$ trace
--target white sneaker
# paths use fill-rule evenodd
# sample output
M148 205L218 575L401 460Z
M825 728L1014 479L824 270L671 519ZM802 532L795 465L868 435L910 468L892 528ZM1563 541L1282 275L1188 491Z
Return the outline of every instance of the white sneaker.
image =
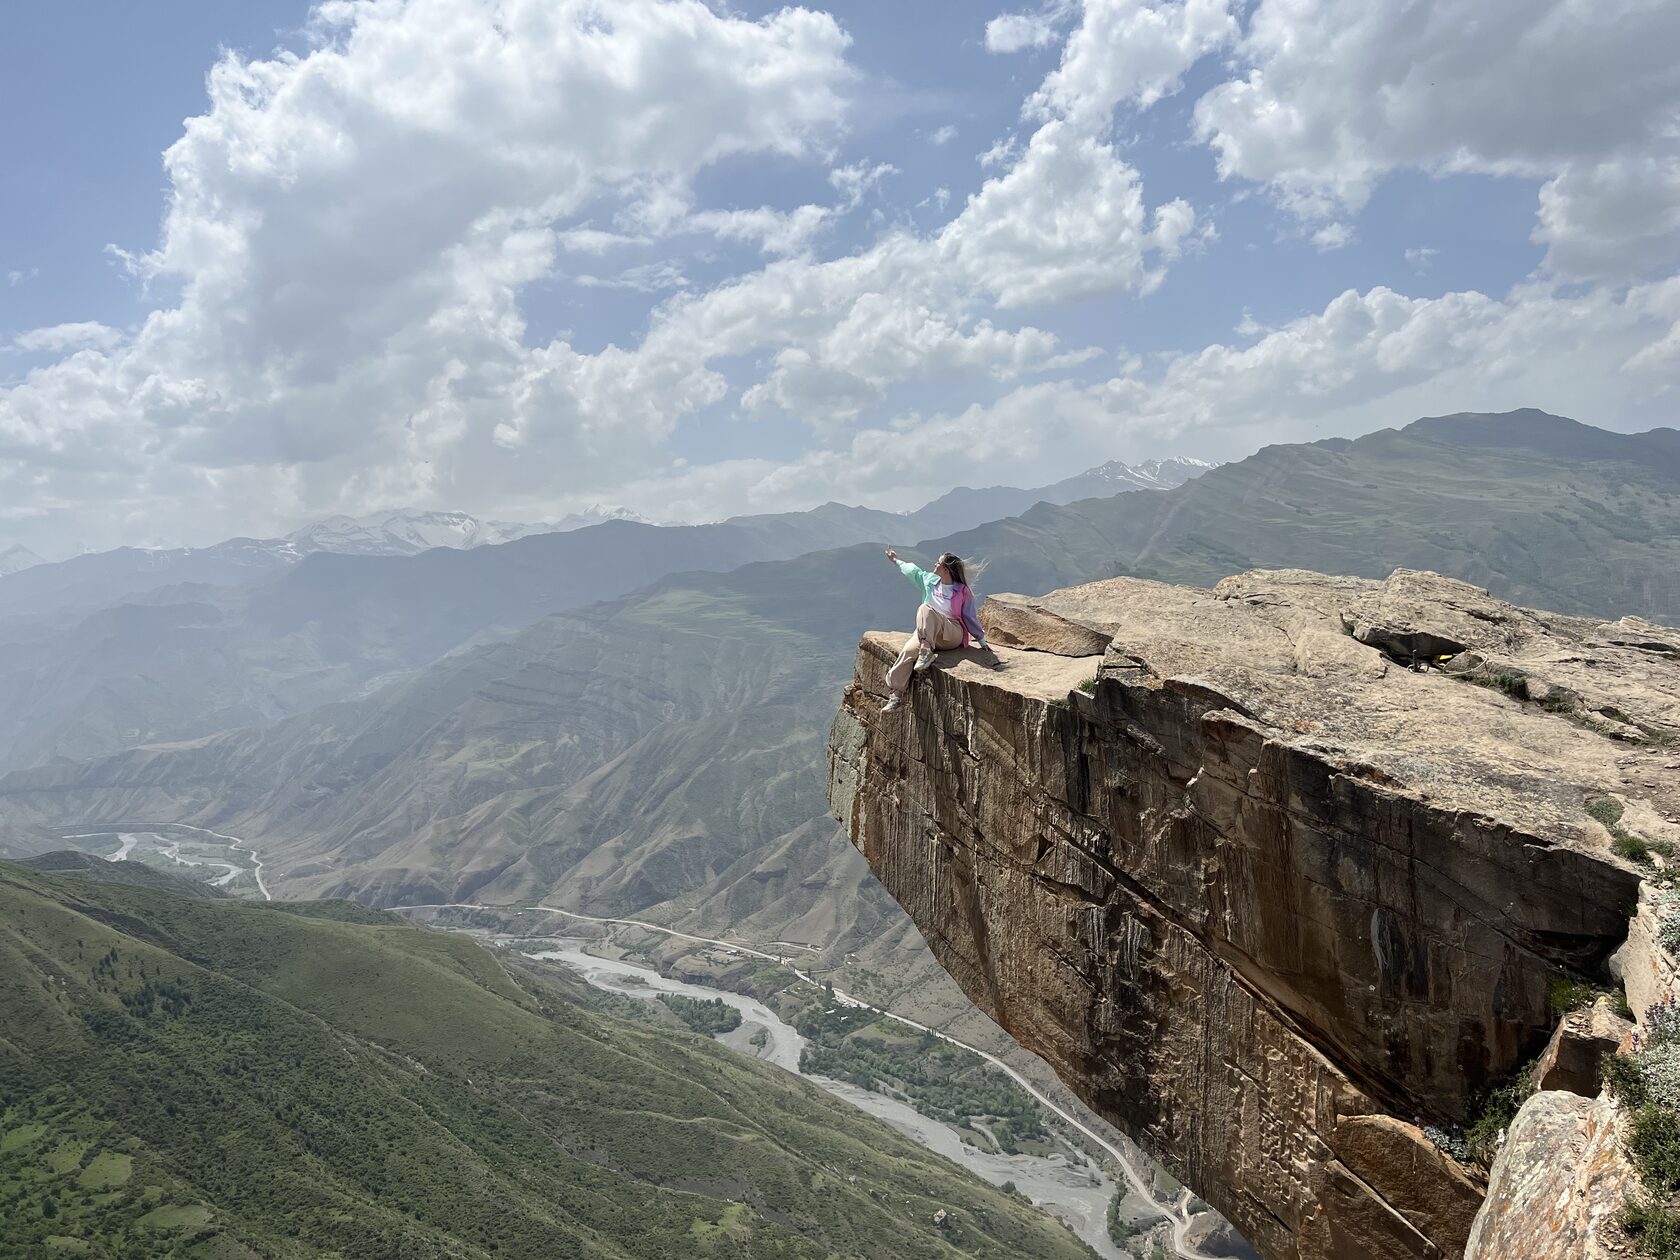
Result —
M920 651L913 668L914 672L924 672L932 663L934 659L934 651L925 648Z
M884 714L893 712L902 707L902 697L894 693L889 699L880 711Z

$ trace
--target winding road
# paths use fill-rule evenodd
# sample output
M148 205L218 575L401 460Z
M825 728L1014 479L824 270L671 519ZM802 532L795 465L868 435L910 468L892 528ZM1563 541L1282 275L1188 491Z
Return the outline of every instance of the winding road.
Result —
M1033 1098L1112 1157L1132 1190L1171 1224L1175 1251L1182 1260L1225 1260L1195 1249L1186 1239L1191 1222L1188 1191L1182 1192L1171 1205L1161 1203L1148 1187L1148 1183L1122 1151L1046 1095L1024 1075L998 1057L937 1030L851 996L836 988L834 1000L848 1006L869 1010L908 1027L933 1036L972 1053L1003 1071ZM637 919L593 916L542 905L492 906L474 903L438 903L386 908L395 911L429 909L452 909L544 912L595 924L631 926L779 963L807 982L820 987L824 983L793 965L784 954L773 953L737 942L698 936Z

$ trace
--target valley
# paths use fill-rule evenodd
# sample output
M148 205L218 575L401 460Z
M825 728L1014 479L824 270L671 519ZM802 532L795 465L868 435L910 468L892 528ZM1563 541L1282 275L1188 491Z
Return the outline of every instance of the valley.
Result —
M727 990L728 951L780 960L858 1002L990 1056L1077 1124L1091 1123L1049 1073L968 1002L829 815L822 772L829 721L861 635L905 620L914 598L879 554L888 541L925 562L944 548L986 561L984 592L1034 591L1123 573L1207 584L1249 566L1305 564L1378 577L1398 566L1436 567L1558 610L1677 617L1667 574L1680 559L1680 473L1663 438L1609 434L1536 412L1432 419L1357 440L1271 448L1173 487L1035 507L911 546L878 519L825 509L757 547L819 548L785 558L713 554L716 567L650 573L606 599L530 614L517 626L498 612L521 582L584 594L593 578L556 575L564 556L507 558L541 537L449 553L372 559L352 582L328 581L337 559L298 566L277 586L244 591L233 626L266 625L333 657L329 700L239 725L218 708L189 716L217 729L79 758L32 754L0 779L0 852L18 856L72 844L226 882L228 891L281 903L339 897L443 925L506 933L520 908L553 912L552 935L611 928L614 952L682 982ZM558 537L585 540L603 530L652 555L659 528L617 522ZM430 616L421 595L445 569L471 581L447 585L451 629ZM97 740L109 722L66 714L69 727ZM1139 1183L1154 1197L1160 1174L1137 1156ZM1195 1248L1178 1221L1180 1251Z

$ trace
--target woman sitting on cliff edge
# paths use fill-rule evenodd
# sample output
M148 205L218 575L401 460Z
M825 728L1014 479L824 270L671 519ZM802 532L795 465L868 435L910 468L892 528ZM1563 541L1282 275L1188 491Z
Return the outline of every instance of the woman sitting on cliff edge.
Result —
M975 615L975 599L967 583L964 562L952 553L941 554L932 573L899 559L895 550L888 548L885 554L922 593L923 599L917 613L916 628L886 676L891 695L881 712L893 712L901 706L912 673L927 669L937 651L969 646L971 633L982 650L989 650L984 631Z

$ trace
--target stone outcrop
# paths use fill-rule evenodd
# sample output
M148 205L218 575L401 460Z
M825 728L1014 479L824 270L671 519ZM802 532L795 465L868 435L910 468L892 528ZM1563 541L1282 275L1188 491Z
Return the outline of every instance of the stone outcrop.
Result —
M1595 1098L1600 1092L1602 1076L1601 1064L1605 1056L1616 1054L1633 1032L1633 1023L1616 1015L1610 1008L1609 999L1601 997L1589 1007L1569 1013L1560 1020L1537 1064L1532 1077L1534 1088L1540 1091L1566 1091Z
M1619 1226L1620 1207L1638 1185L1637 1174L1625 1155L1618 1128L1624 1123L1610 1099L1591 1099L1566 1091L1543 1091L1528 1098L1511 1125L1490 1176L1486 1204L1471 1233L1465 1260L1625 1260L1638 1254Z
M1546 987L1561 972L1601 977L1639 897L1639 868L1616 853L1604 802L1621 807L1619 830L1650 840L1679 840L1680 633L1633 619L1610 623L1523 610L1438 575L1400 571L1385 582L1255 570L1203 590L1121 578L1036 598L995 597L982 610L998 659L949 652L913 689L907 711L879 713L901 634L866 635L831 738L831 804L859 848L972 999L1232 1221L1267 1258L1462 1256L1482 1192L1471 1173L1435 1149L1418 1126L1463 1121L1472 1098L1541 1049L1553 1027Z

